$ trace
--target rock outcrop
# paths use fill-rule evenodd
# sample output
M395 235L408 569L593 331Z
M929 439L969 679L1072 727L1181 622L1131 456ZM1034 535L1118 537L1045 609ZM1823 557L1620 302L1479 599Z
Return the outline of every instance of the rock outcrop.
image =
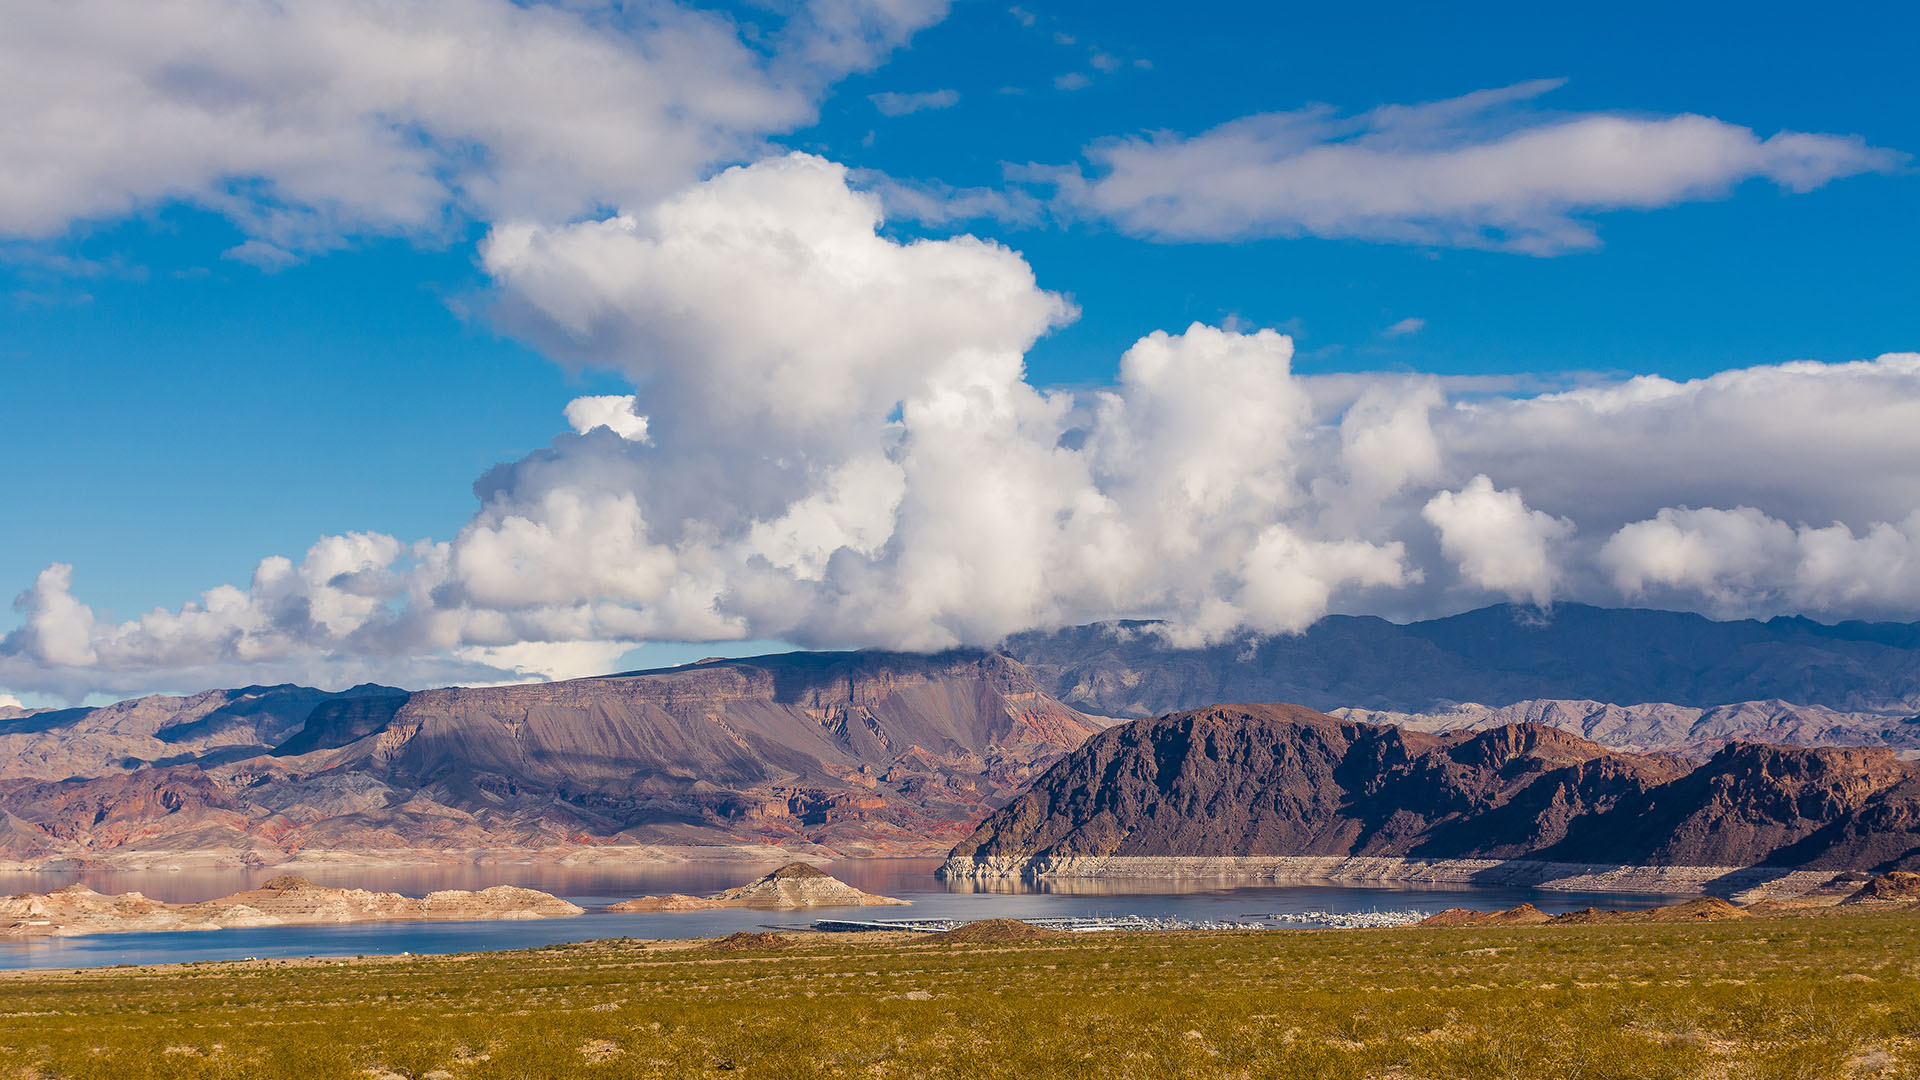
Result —
M1527 724L1439 735L1337 719L1296 705L1211 707L1123 725L1094 736L955 847L945 871L955 877L1101 873L1101 863L1287 857L1339 860L1484 860L1489 881L1503 861L1596 867L1756 867L1884 870L1920 864L1920 769L1881 749L1811 749L1732 744L1698 766L1670 756L1621 754L1552 727Z
M132 892L106 896L77 883L45 894L28 893L0 899L0 937L74 936L87 934L216 929L245 927L403 921L523 920L581 915L585 909L547 893L503 885L476 891L442 890L417 899L394 893L324 887L297 876L281 875L255 889L212 900L186 904L169 904Z
M1418 922L1419 927L1450 928L1476 928L1551 925L1577 925L1623 923L1681 923L1723 921L1751 918L1750 912L1719 897L1704 897L1677 904L1629 910L1587 908L1550 916L1528 903L1504 911L1486 912L1461 908L1446 909Z
M1553 916L1550 921L1555 924L1664 923L1714 922L1751 918L1751 914L1741 907L1718 897L1703 897L1678 904L1631 910L1602 909L1590 907Z
M1909 904L1920 903L1920 873L1904 871L1895 871L1871 878L1843 900L1842 904L1861 904L1890 903Z
M1427 917L1416 924L1425 927L1492 927L1537 925L1551 922L1553 917L1529 903L1524 903L1514 908L1491 912L1462 908L1449 908Z
M638 898L608 906L608 911L619 913L654 912L675 912L735 907L788 910L817 907L908 905L910 901L867 893L843 882L812 865L795 862L787 865L745 885L726 890L709 897L693 897L682 894Z

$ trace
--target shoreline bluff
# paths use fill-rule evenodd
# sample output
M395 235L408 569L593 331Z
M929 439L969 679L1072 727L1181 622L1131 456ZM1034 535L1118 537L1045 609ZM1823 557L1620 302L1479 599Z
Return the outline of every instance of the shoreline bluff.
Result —
M1737 900L1787 899L1815 890L1844 871L1834 868L1674 866L1634 866L1519 860L1322 856L967 856L949 858L936 873L941 879L983 881L1073 879L1213 880L1248 885L1370 884L1527 887L1546 891L1668 895L1709 894Z

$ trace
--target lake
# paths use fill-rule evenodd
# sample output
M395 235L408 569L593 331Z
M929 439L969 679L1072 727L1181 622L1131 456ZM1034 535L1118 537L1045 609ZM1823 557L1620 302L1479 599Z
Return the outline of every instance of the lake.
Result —
M1529 901L1549 913L1593 906L1635 908L1666 902L1671 898L1488 887L1224 886L1217 882L1110 879L1007 883L944 882L934 876L940 859L867 859L822 863L827 872L865 891L912 900L913 907L784 911L733 909L680 913L615 914L596 909L641 895L710 893L749 881L776 865L716 862L577 867L542 865L324 868L300 872L317 883L421 895L434 890L516 885L554 893L590 910L580 917L534 921L377 923L89 936L0 943L0 969L80 967L250 958L448 953L523 948L612 937L659 938L706 937L771 926L803 927L815 917L954 918L1135 915L1203 921L1231 921L1269 913L1439 910L1450 907L1505 908ZM0 893L42 892L79 881L102 893L137 891L168 902L197 902L257 886L278 872L267 868L206 871L0 873Z

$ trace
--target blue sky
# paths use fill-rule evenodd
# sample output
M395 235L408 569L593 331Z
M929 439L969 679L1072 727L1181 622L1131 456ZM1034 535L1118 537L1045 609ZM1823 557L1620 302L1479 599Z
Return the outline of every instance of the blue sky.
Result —
M1018 250L1039 282L1077 307L1025 353L1029 383L1086 392L1115 383L1122 353L1153 330L1274 328L1292 336L1295 374L1366 372L1509 376L1513 393L1656 373L1678 381L1799 360L1842 363L1920 347L1920 218L1911 155L1920 145L1909 75L1920 15L1904 4L1679 9L1669 4L1300 7L1246 5L1027 4L960 3L875 60L819 77L817 123L764 127L771 147L708 162L701 175L779 149L801 150L852 168L858 185L886 178L1031 197L1027 213L888 223L884 235L900 240L973 232ZM432 229L346 226L271 268L224 256L261 229L206 200L142 196L133 212L80 214L56 228L20 229L0 249L7 529L0 531L0 581L23 590L52 562L75 566L73 590L103 622L182 604L218 583L244 584L263 555L298 556L320 537L352 531L447 540L476 513L475 478L568 432L561 410L575 397L632 393L635 379L612 359L583 370L523 325L504 326L493 314L501 282L479 262L489 214L457 207ZM1784 130L1853 138L1887 157L1798 192L1758 175L1650 208L1573 210L1599 244L1550 256L1364 235L1149 237L1120 217L1058 203L1022 166L1070 166L1097 176L1088 146L1159 130L1191 137L1242 117L1327 106L1340 118L1540 80L1566 81L1499 114L1483 135L1597 114L1654 120L1698 113L1765 138ZM1842 518L1860 533L1897 517L1902 492ZM917 112L883 107L890 95L935 95ZM778 19L747 9L729 14L778 34ZM1451 593L1440 607L1528 592ZM24 624L26 610L0 617L0 631Z

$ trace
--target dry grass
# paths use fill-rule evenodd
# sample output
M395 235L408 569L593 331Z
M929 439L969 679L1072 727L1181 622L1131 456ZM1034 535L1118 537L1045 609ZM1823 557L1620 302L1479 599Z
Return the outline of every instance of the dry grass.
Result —
M507 953L336 964L268 962L0 977L0 1078L406 1078L410 1080L551 1080L722 1075L767 1077L1340 1078L1503 1080L1646 1078L1750 1080L1920 1076L1920 915L1907 912L1747 919L1734 922L1219 934L1086 935L1002 944L815 937L778 950L725 952L617 941Z

